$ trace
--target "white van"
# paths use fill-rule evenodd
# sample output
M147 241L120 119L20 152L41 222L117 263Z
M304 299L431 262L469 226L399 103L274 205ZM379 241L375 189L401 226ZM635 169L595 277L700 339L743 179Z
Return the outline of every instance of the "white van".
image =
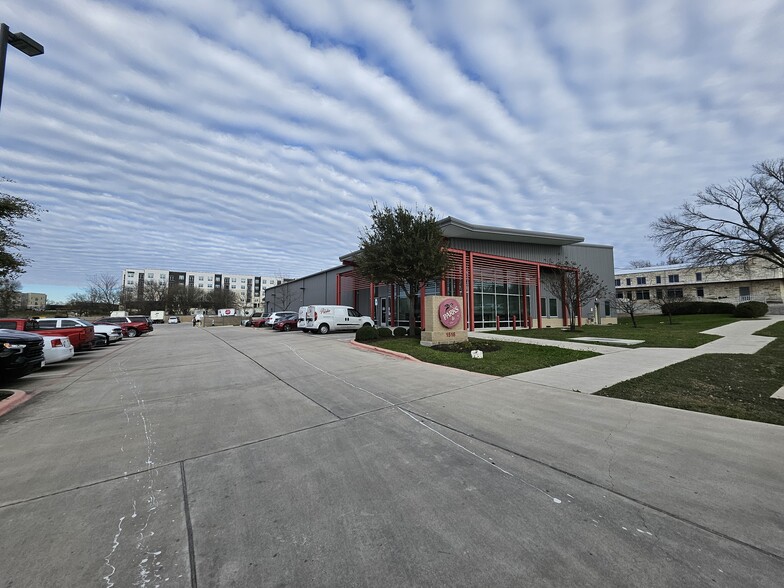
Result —
M334 305L312 305L307 307L306 314L306 321L303 330L316 333L326 334L331 331L352 330L356 330L363 326L371 326L374 324L372 319L368 316L363 316L353 308L348 306Z
M306 324L306 318L307 306L301 306L298 310L297 324L297 328L304 331Z

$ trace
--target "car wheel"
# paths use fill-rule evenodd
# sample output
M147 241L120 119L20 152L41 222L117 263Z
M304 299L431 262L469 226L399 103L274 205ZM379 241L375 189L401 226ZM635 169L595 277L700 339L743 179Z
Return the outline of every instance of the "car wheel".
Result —
M287 332L291 331L291 325L287 324L285 326L284 324L283 330Z
M372 324L367 322L362 325L363 327L367 327L372 326Z
M133 338L137 337L138 333L136 329L132 328L129 328L128 331L128 336L129 338Z
M325 324L321 324L318 328L318 333L323 335L324 334L328 334L330 330L328 325L324 323Z

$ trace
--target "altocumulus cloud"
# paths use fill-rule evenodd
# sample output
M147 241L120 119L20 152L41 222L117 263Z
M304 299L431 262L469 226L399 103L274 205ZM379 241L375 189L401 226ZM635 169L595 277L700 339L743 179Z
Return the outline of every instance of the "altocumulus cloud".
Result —
M9 1L2 18L46 45L46 55L32 59L10 50L0 120L0 173L17 181L9 190L47 208L40 222L23 223L33 262L22 282L82 285L87 274L114 273L129 265L299 276L327 267L355 246L372 201L433 207L438 215L453 215L476 223L568 233L615 246L617 266L635 258L657 258L645 235L649 223L707 184L745 174L757 160L784 156L784 77L784 7L776 1L532 2L510 0L399 2L376 0L273 1Z

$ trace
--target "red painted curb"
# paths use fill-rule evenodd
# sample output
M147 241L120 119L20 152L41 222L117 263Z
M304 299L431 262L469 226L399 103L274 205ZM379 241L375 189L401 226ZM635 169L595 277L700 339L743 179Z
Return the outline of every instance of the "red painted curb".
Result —
M0 402L0 416L2 416L9 412L13 409L27 401L31 397L24 391L15 389L13 395L1 401Z
M417 362L421 362L422 361L407 354L377 347L357 342L352 340L349 344L358 348L370 351L395 357L401 359Z

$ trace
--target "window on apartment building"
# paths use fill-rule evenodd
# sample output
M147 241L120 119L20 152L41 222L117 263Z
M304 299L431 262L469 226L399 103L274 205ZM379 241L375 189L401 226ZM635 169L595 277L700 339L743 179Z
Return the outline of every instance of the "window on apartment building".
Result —
M696 276L696 281L702 281L702 273L700 272L696 272L695 278Z
M147 278L152 278L155 276L151 273L148 273L147 276Z
M655 284L661 284L662 280L661 281L661 276L656 276L655 282L657 283Z
M237 288L236 284L232 284L231 287L231 289L237 289Z
M205 281L204 280L204 276L199 276L198 279L201 282Z
M625 297L630 300L632 299L632 291L631 293L630 291L625 293Z
M166 274L161 274L159 275L160 279L164 279L166 278Z
M624 297L624 296L623 292L616 292L616 298L621 299Z
M130 276L135 276L135 272L133 271L128 271L127 274L130 278Z
M631 285L631 278L626 278L626 285L629 286Z
M646 277L637 277L636 280L637 285L645 285L646 283Z
M704 296L704 289L702 288L697 288L696 291L696 296L700 298L703 298Z
M663 290L661 289L657 289L656 292L656 298L659 299L663 298Z
M667 292L667 297L670 298L683 298L683 290L681 289L668 289Z
M231 282L234 283L238 282L237 281L237 279L235 278L231 278Z
M668 275L668 282L671 283L679 283L679 276L678 274Z
M617 287L621 286L621 280L619 279L615 279L615 286Z
M639 290L635 293L637 301L638 300L649 300L650 298L650 291L648 290Z

